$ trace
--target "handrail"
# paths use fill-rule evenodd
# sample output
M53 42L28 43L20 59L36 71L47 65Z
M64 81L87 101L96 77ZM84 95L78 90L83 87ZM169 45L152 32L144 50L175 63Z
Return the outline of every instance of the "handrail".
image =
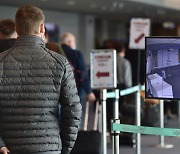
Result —
M120 90L120 96L123 96L131 94L141 90L144 90L145 88L145 86L143 85L137 85L123 90ZM107 98L115 98L115 92L107 92Z

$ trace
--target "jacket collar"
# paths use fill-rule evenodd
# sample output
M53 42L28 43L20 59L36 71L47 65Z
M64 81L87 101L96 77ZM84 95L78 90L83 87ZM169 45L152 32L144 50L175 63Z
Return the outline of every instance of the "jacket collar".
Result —
M65 44L62 44L62 47L66 49L73 50L71 47Z
M41 46L45 47L45 43L43 39L40 37L33 35L22 35L18 37L15 43L15 46Z

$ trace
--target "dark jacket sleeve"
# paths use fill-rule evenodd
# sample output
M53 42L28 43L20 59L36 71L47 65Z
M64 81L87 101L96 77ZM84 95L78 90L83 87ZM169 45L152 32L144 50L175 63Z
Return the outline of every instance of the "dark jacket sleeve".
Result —
M73 73L70 66L68 62L66 60L65 68L65 72L62 80L62 84L60 97L61 109L61 116L62 120L61 129L61 134L60 134L62 141L62 153L60 154L69 154L73 147L76 139L77 138L77 134L80 123L81 113L81 107L80 100L78 95L76 86L74 78Z
M92 90L90 86L90 82L87 70L86 69L86 65L84 59L84 58L81 52L78 52L78 56L77 61L78 64L76 65L80 67L77 69L81 70L81 71L83 75L82 79L83 77L83 79L81 83L80 82L81 85L84 89L87 95L88 94L92 92Z

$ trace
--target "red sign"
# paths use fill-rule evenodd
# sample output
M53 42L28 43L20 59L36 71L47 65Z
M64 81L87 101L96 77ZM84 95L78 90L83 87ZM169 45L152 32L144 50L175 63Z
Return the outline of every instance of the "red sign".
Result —
M103 77L109 77L110 75L110 73L108 72L99 72L99 70L96 74L96 75L98 78Z
M139 43L139 41L146 35L143 33L135 39L135 43Z

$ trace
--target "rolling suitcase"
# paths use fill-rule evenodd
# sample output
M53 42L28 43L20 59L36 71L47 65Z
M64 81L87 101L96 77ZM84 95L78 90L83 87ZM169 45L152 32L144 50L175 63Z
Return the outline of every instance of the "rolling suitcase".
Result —
M78 133L77 139L75 143L74 148L72 150L71 154L100 154L101 152L101 134L97 129L98 118L98 114L99 102L96 102L96 106L94 119L93 130L87 131L88 118L89 112L89 102L86 102L85 114L83 130L80 130Z

